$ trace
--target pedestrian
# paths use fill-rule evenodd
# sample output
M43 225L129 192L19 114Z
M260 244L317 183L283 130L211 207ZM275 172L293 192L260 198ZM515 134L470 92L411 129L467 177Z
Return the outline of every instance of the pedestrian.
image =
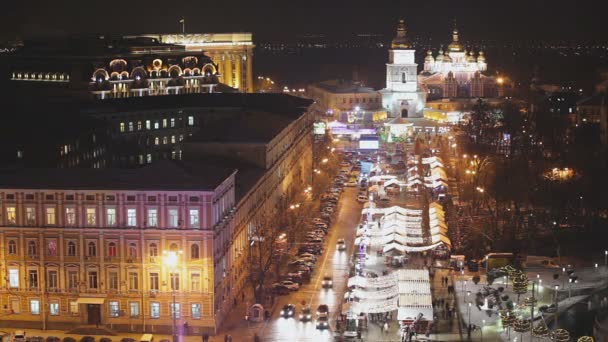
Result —
M470 340L471 340L471 330L472 328L470 323L467 327L467 339Z
M230 335L228 335L228 342L232 342L232 336Z
M208 342L209 340L209 335L206 333L202 335L202 338L203 342Z
M389 327L387 322L385 322L383 328L384 326L384 330L387 334L388 333L388 329Z
M254 342L260 342L260 338L256 332L254 335Z
M237 300L235 297L233 300L233 306L236 307L237 305Z
M226 333L224 337L224 342L228 342L228 336Z
M183 333L184 335L188 335L189 329L189 327L188 322L184 322L183 327Z
M242 302L244 302L245 296L244 292L241 292L241 296Z

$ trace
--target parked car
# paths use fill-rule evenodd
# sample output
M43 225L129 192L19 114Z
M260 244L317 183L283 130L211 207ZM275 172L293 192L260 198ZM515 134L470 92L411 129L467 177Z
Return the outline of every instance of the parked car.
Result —
M280 315L285 318L289 318L294 316L296 311L296 309L294 305L292 304L285 304L280 312Z
M304 307L306 308L303 308L299 316L299 320L303 322L306 322L311 320L312 318L311 309L308 307Z
M273 286L273 290L275 294L280 295L286 295L290 293L290 290L286 286L279 284L275 286Z
M338 239L336 245L336 247L338 251L342 251L346 250L346 244L344 239Z
M314 259L312 260L316 260L317 257L314 254L305 252L306 253L300 253L299 256L300 258L304 258L308 257Z
M333 286L333 281L331 276L329 275L325 275L322 280L322 287L325 288L332 288Z
M13 342L25 342L26 336L26 335L25 331L20 330L16 330L13 335Z
M368 201L368 200L367 196L364 196L360 195L357 197L357 201L360 203L364 203Z

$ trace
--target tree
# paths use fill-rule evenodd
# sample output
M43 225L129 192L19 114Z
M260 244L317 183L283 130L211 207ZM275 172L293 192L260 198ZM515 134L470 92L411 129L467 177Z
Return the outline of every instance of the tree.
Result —
M519 302L520 296L521 294L525 294L528 290L528 279L526 275L522 272L518 272L514 275L513 280L513 288L514 292L518 295L518 297L517 301Z

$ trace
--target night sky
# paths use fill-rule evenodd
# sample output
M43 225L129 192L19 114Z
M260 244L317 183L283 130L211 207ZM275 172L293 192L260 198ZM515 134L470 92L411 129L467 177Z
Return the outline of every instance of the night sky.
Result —
M215 32L248 31L254 32L256 41L277 40L289 38L304 33L324 33L334 36L339 36L357 32L389 33L393 31L397 17L405 17L411 33L443 40L455 17L466 39L493 39L510 41L525 39L563 39L606 40L608 24L600 16L606 17L608 1L594 0L527 0L497 1L437 0L433 1L385 0L305 0L301 1L249 0L192 1L180 0L149 1L45 0L3 1L0 17L0 33L3 39L44 34L107 33L120 33L131 34L153 32L176 32L180 30L179 17L186 16L188 32Z

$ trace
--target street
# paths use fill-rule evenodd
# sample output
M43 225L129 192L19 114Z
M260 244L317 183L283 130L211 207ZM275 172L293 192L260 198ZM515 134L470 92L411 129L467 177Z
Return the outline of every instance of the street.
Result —
M349 257L352 253L355 236L355 229L359 222L362 205L356 201L357 188L346 187L339 203L338 210L326 239L326 251L321 255L309 284L303 284L299 291L292 292L290 295L278 297L275 311L270 321L265 324L258 334L266 341L328 341L332 340L331 330L318 330L315 325L316 309L320 304L328 304L330 314L330 326L334 326L338 311L345 292L349 269ZM294 318L285 319L279 316L280 309L286 304L295 304L297 309ZM298 321L298 315L303 307L302 302L310 306L313 316L312 320L308 322L302 322ZM333 275L333 289L322 289L321 282L324 275ZM341 252L336 250L336 241L342 237L346 240L347 250Z

